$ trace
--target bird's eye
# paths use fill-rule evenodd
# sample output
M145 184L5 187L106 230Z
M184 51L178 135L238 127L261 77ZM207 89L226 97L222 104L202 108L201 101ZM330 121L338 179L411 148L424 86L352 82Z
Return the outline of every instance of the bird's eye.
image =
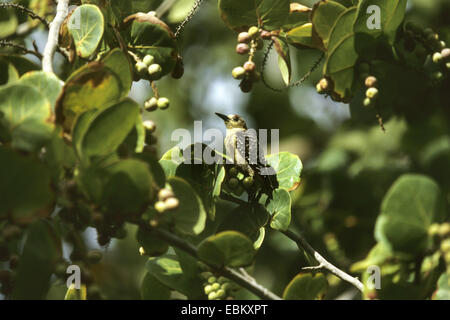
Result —
M233 117L234 122L235 121L239 120L238 119L238 118L235 114Z

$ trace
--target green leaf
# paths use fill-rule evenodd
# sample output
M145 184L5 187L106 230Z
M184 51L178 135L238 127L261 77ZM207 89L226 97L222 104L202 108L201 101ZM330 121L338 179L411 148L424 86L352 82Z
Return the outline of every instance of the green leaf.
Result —
M0 131L5 132L7 141L11 143L12 147L28 151L35 151L42 147L50 138L54 127L51 121L51 106L47 99L36 89L27 85L21 84L14 84L0 89Z
M19 79L19 74L17 70L13 64L4 59L0 57L0 85L3 85L14 82Z
M441 222L445 217L445 204L439 187L433 180L426 176L411 174L406 174L397 179L384 197L381 207L381 212L376 222L375 231L375 236L378 241L386 243L395 252L417 255L426 248L429 240L428 235L428 229L431 224Z
M376 0L360 0L358 7L356 20L354 24L354 30L356 34L365 34L374 39L383 36L387 38L389 44L393 45L395 40L396 33L404 18L406 8L407 0L386 0L381 2ZM368 8L373 5L377 6L380 10L378 18L380 19L380 28L369 28L369 23L372 22L371 16L375 17L374 12L368 13Z
M288 18L290 10L290 0L256 0L252 1L230 0L219 0L218 5L221 16L227 26L234 30L242 30L247 29L251 26L258 26L263 25L265 30L272 30L279 29L284 25Z
M321 273L314 274L308 273L301 273L294 277L291 281L286 287L283 294L283 299L290 300L313 300L322 299L326 293L328 289L328 283L325 276Z
M108 53L102 60L107 67L114 71L119 78L121 82L121 87L123 88L121 97L127 96L131 88L132 83L133 79L132 78L133 70L129 60L128 55L119 49L115 48Z
M116 73L101 62L96 61L88 64L77 70L69 77L64 86L63 91L58 100L55 110L57 123L63 124L65 130L70 132L77 117L84 112L95 109L102 110L112 105L120 99L123 95L122 81Z
M286 86L289 85L291 78L291 61L289 51L289 46L287 42L280 38L276 38L275 40L274 38L274 44L276 51L278 54L278 63L282 78Z
M86 4L78 7L75 10L71 15L68 22L68 29L74 40L77 55L83 58L86 58L93 54L97 48L103 36L104 28L104 19L101 10L95 5Z
M250 265L253 261L255 254L252 242L247 236L235 231L225 231L209 237L200 243L198 247L198 255L201 260L216 266L242 267Z
M272 198L266 208L271 215L271 219L270 224L271 228L278 230L287 230L290 224L291 220L291 198L289 192L285 189L279 188L274 190L272 194Z
M178 53L176 41L174 34L166 24L154 16L143 13L137 13L128 17L124 20L126 28L124 32L124 39L127 39L130 50L136 54L142 59L147 55L152 55L155 59L154 61L162 67L162 75L170 73L174 67L177 60Z
M434 296L433 295L433 300L450 300L450 278L448 273L443 273L440 277L438 281L437 288L437 290Z
M72 284L67 290L64 300L87 300L87 288L85 284L81 284L80 287L80 289L76 289L74 284Z
M19 263L12 298L19 300L44 299L49 288L50 280L55 265L62 257L62 252L60 236L55 230L52 224L46 220L39 220L30 226L27 237Z
M337 2L333 1L329 1L321 1L316 3L311 14L311 19L313 27L313 36L318 38L321 42L325 48L328 48L330 33L339 17L346 9L343 5Z
M40 70L41 68L40 66L24 57L20 55L10 54L7 55L5 54L0 53L0 59L7 62L12 64L17 71L20 77L21 76L27 72L35 70Z
M295 190L298 186L300 182L300 175L303 167L300 159L297 155L287 152L281 152L281 153L265 156L268 163L276 172L277 180L280 188L283 188L289 191Z
M309 16L311 12L311 8L305 6L298 3L291 2L290 5L290 12L288 16L287 20L283 26L282 27L283 30L286 31L296 28L310 22L309 17Z
M294 28L290 30L286 33L286 39L288 43L298 48L318 48L312 36L312 23L306 23L302 25Z
M163 284L171 288L177 288L179 284L183 281L183 272L181 268L180 264L175 255L166 254L166 255L160 257L154 258L149 258L146 264L146 268L150 274L151 274L158 280Z
M1 8L0 11L0 38L2 39L14 34L16 31L19 22L14 9L10 8Z
M0 146L0 167L5 169L0 170L0 193L2 196L2 201L0 201L0 219L9 216L14 223L23 224L27 224L32 222L39 217L47 217L52 211L51 204L53 200L53 194L50 187L51 183L50 175L47 168L34 159L21 156L10 150Z
M55 105L56 101L62 89L63 83L54 73L50 73L42 71L31 71L26 73L20 78L19 83L31 86L35 88L49 101L53 112Z
M200 233L204 230L207 215L204 208L201 200L192 187L185 180L178 177L169 177L167 181L175 195L179 200L179 206L175 209L168 211L164 213L163 219L171 221L175 224L175 229L181 233L186 234L196 235Z
M85 134L82 136L81 151L82 156L100 156L107 155L115 151L128 135L135 125L136 119L139 113L139 108L138 104L129 98L125 98L124 100L96 114L90 122Z
M380 266L384 264L385 261L393 257L393 253L392 252L387 244L383 242L379 242L373 247L366 258L353 264L350 269L351 272L365 272L369 266L376 265Z
M328 45L328 56L324 68L324 74L332 80L334 92L337 96L338 100L345 101L352 97L352 89L354 81L354 69L358 56L355 47L355 38L352 27L356 13L356 8L352 7L343 12L336 21L330 33Z
M154 276L151 273L147 272L142 282L141 287L141 300L168 300L171 294L171 290L163 284Z

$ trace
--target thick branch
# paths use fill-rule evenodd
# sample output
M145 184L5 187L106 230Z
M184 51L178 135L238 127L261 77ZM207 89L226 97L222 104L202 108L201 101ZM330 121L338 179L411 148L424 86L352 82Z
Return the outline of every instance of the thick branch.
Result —
M54 54L58 46L58 41L59 31L61 26L65 19L68 14L68 10L69 0L59 0L56 11L56 15L54 19L51 23L48 35L48 39L44 50L43 57L42 65L43 67L43 71L49 72L53 72L53 60Z
M42 17L31 10L19 4L15 3L1 3L0 5L0 9L1 7L5 8L10 7L15 8L21 11L26 13L28 15L33 19L36 19L41 21L47 28L48 29L50 24L49 23L44 17Z
M176 247L184 251L190 255L206 264L211 268L215 270L236 283L247 289L262 299L275 300L280 300L282 299L264 287L259 284L252 278L250 279L248 276L228 267L219 268L209 264L198 257L198 253L196 248L191 244L171 233L161 229L151 229L159 237L165 241L172 246Z
M304 239L302 235L298 235L289 230L281 231L282 233L292 240L297 243L297 246L301 249L303 249L309 254L319 263L319 266L310 268L307 269L325 269L329 271L336 276L343 280L348 282L363 292L364 286L356 277L353 277L338 268L329 262L324 258Z

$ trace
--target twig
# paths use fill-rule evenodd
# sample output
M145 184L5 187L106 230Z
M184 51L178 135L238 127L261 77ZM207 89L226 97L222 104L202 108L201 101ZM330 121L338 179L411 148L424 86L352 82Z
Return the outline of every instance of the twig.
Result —
M191 19L194 16L201 5L203 1L204 0L196 0L193 6L188 14L185 18L178 26L175 33L175 37L178 38L185 26Z
M53 57L56 50L58 46L58 41L59 31L61 26L65 19L68 14L68 10L69 0L59 0L57 6L56 11L56 15L53 21L51 22L48 35L48 39L44 49L42 65L44 71L53 73Z
M15 3L1 3L0 6L0 8L5 8L10 7L21 10L22 11L29 15L32 19L36 19L41 21L46 27L48 29L50 25L50 24L45 18L40 16L30 9L23 6L19 4Z
M312 267L314 271L320 269L325 269L329 271L336 276L343 280L348 282L354 286L362 292L365 286L355 277L353 277L338 268L329 262L324 258L304 239L302 235L296 234L289 230L281 231L283 234L295 242L300 249L303 249L309 253L319 264L318 266Z
M8 41L2 40L0 40L0 47L12 47L21 50L23 53L28 54L32 54L38 58L38 59L42 59L42 54L41 54L37 51L28 49L24 46Z
M236 283L247 289L262 299L275 300L281 300L281 298L259 284L252 278L254 280L249 280L248 277L235 270L228 267L224 267L220 268L209 264L198 257L198 253L196 247L173 234L165 230L161 229L151 229L159 237L165 241L172 246L176 247L184 251L190 255L206 264L211 268L215 270Z

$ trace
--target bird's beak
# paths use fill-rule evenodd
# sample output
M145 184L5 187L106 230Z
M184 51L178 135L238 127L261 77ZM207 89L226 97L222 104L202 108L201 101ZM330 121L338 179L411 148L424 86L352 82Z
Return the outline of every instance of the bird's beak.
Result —
M230 121L229 120L228 116L225 115L220 113L215 113L216 115L226 122Z

